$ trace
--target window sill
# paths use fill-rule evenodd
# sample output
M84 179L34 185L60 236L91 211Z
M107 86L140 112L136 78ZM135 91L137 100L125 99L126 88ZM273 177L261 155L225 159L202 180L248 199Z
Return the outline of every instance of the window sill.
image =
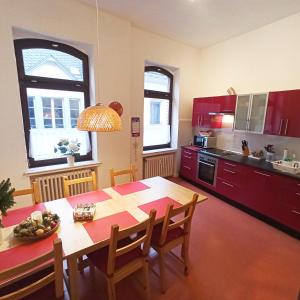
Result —
M177 152L178 149L176 148L162 148L164 149L159 149L143 151L143 157L153 156L165 154L169 153L173 153Z
M34 176L48 174L59 173L63 171L71 171L81 169L83 169L87 167L96 167L102 164L100 163L102 162L95 161L91 160L93 161L89 161L75 162L74 166L70 166L67 164L62 164L49 166L33 168L27 169L24 173L25 176Z

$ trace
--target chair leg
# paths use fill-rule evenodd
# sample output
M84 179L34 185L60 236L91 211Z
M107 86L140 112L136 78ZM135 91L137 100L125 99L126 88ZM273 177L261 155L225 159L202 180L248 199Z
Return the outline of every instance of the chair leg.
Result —
M115 285L111 278L107 278L108 292L108 299L111 300L116 300L116 294Z
M166 292L165 281L165 273L164 258L164 254L161 252L159 252L159 260L160 276L160 283L161 293L165 294L164 293Z
M145 261L144 264L142 272L143 272L143 283L146 295L146 299L149 300L151 299L150 292L149 275L149 266L147 261Z
M84 267L82 267L83 263L83 257L82 256L78 258L78 261L80 274L83 274L84 272Z
M184 254L183 258L184 262L184 274L187 276L189 273L190 262L189 261L189 250L188 252L189 245L188 240L185 240L182 246L182 249Z

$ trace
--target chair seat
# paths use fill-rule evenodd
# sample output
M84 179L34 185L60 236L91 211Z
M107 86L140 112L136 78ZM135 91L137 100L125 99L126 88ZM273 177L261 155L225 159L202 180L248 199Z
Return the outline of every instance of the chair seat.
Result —
M18 289L24 288L25 287L33 283L34 283L54 271L53 265L45 269L41 270L36 273L29 275L10 284L0 288L0 297L16 291ZM27 296L21 299L28 300L49 299L55 299L55 285L53 281L46 286L32 294Z
M165 243L163 245L159 245L159 243L162 231L163 223L160 223L154 226L152 235L151 244L154 246L163 246L176 239L180 237L185 235L183 228L179 227L176 228L168 231Z
M107 273L107 268L108 258L109 248L108 246L101 249L91 253L87 254L88 258L92 261L93 265L95 266L104 273ZM140 248L136 248L116 258L116 269L119 269L126 265L132 261L139 258L142 258L143 256L142 250ZM120 240L118 243L118 248L123 247L133 242L130 238L125 238L127 239Z

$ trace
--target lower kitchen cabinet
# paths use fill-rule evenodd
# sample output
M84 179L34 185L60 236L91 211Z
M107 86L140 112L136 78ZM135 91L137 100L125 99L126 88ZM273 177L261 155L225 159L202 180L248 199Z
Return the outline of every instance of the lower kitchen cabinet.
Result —
M182 148L181 154L181 158L180 175L181 176L189 180L196 181L197 160L198 153L187 148Z
M216 186L205 185L208 188L229 199L239 203L292 229L300 232L300 180L283 175L270 172L257 168L223 159L219 159L218 164L216 177ZM197 152L182 148L180 174L181 176L198 184L202 184L197 179Z
M219 159L217 178L217 186L216 191L221 195L227 198L242 204L288 227L300 232L300 180L294 179L283 175L279 175L259 169Z

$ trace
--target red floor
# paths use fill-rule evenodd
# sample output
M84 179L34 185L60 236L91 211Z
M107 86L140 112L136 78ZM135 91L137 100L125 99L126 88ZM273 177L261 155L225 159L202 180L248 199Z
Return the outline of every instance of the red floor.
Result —
M159 291L159 281L154 273L150 271L150 277L152 292L152 299L171 300L190 300L194 299L213 300L297 300L300 287L300 242L284 233L256 219L180 179L173 179L174 181L202 194L207 194L208 200L198 205L195 212L190 243L191 272L188 277L183 276L183 267L172 257L167 256L167 291L165 295L161 295ZM80 289L81 299L107 299L105 282L99 273L96 273L96 279L93 283L87 271L80 279ZM143 291L137 281L139 277L135 275L119 283L117 290L117 299L121 300L144 299ZM151 261L156 266L156 258Z

